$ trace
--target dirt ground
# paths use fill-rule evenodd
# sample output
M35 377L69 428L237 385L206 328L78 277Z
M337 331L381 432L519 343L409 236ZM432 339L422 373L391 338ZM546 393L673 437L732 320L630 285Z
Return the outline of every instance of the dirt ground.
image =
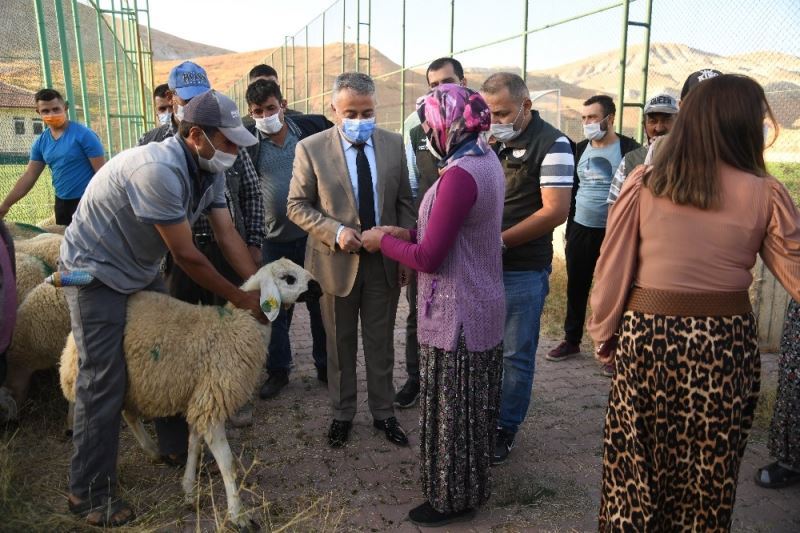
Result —
M315 378L306 310L296 309L292 337L295 365L288 385L276 400L255 401L255 424L250 428L228 430L231 445L241 464L244 498L264 531L418 531L406 518L409 509L422 501L418 484L418 408L397 411L398 418L409 434L411 447L398 449L373 428L368 411L363 363L359 367L359 410L349 444L339 451L328 448L325 435L331 419L326 390ZM556 343L556 339L541 339L532 405L508 462L492 469L493 497L472 522L444 529L448 531L590 531L596 529L602 457L601 434L609 382L588 355L554 364L541 357ZM0 428L0 531L80 531L82 525L66 513L64 497L71 444L63 435L63 401L41 389L56 385L51 378L39 379L38 390L24 411L25 421L17 428ZM123 428L119 474L122 495L135 505L140 518L127 531L214 531L224 522L225 503L219 475L201 476L201 494L191 510L181 502L180 470L150 463L135 444L129 432ZM761 489L752 482L756 468L770 462L765 446L768 415L755 426L742 467L733 524L733 531L800 532L800 486L776 491ZM404 322L407 311L402 297L395 334L396 359L395 382L398 388L404 382ZM762 390L774 389L777 361L775 354L764 354Z

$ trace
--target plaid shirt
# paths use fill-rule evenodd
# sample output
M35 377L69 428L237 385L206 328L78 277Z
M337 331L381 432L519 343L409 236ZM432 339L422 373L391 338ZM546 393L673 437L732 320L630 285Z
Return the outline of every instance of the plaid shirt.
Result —
M265 237L264 218L264 208L259 177L257 172L247 151L240 147L238 156L232 168L226 172L226 185L225 194L228 208L235 225L240 232L235 214L237 210L227 184L228 179L240 179L238 202L244 225L242 237L247 245L260 247ZM178 132L171 121L167 126L162 126L144 135L139 141L140 145L150 142L160 142L174 135ZM192 227L193 235L212 237L213 233L207 216L201 215Z

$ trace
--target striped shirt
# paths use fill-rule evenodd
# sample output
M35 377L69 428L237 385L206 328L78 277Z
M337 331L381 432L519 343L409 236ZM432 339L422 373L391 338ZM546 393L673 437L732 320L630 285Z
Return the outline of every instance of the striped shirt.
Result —
M565 187L572 188L573 184L574 166L574 155L569 140L564 136L560 136L553 144L543 159L540 172L540 187Z

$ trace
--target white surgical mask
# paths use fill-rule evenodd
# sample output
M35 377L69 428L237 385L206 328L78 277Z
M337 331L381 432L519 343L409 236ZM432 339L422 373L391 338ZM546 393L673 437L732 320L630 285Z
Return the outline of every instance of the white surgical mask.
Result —
M181 105L178 105L176 110L175 115L178 121L183 121L185 112L185 106Z
M596 123L583 124L583 129L585 137L590 141L598 141L605 137L607 130L602 129L601 123L607 119L607 117Z
M203 133L206 139L214 148L215 152L211 159L204 158L199 154L199 150L195 146L198 157L198 163L201 169L211 173L216 173L223 172L232 167L237 157L237 154L229 154L215 148L204 132Z
M766 145L769 141L770 130L770 126L766 123L764 123L763 128L764 141Z
M166 113L162 113L158 114L158 120L160 125L165 125L169 124L171 120L172 114L171 112L164 112Z
M254 118L256 128L265 134L269 135L273 135L279 132L283 126L283 124L280 119L280 112L272 115L261 118Z
M513 140L521 134L521 130L515 130L514 125L519 117L524 107L524 103L523 103L514 119L511 123L503 124L491 124L490 129L491 135L497 140L501 142L507 142Z
M431 142L430 138L426 138L426 146L428 151L437 159L441 160L443 157L438 151L431 143Z

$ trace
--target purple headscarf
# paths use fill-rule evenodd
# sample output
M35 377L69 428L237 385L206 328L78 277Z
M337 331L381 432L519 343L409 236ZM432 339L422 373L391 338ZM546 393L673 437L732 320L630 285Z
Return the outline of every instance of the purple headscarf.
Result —
M423 130L430 141L431 146L442 156L439 166L443 167L455 160L466 155L483 155L491 149L481 133L489 130L491 121L490 110L480 94L465 87L455 84L441 84L418 100L417 111Z

